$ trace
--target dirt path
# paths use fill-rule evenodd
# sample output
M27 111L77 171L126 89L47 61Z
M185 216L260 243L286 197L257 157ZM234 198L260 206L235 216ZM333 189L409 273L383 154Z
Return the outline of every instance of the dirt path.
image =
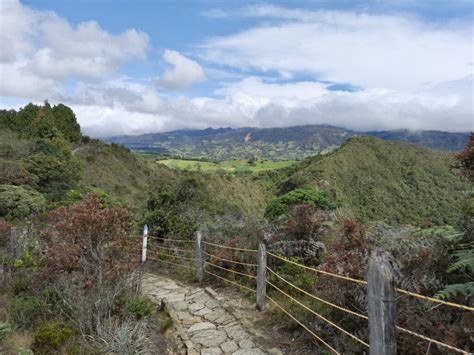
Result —
M158 304L163 304L169 313L174 325L176 336L174 341L178 341L178 353L193 355L216 355L221 354L244 355L259 355L263 354L278 355L283 354L279 349L271 347L270 336L266 336L253 327L259 316L250 304L241 299L233 299L227 296L223 298L210 288L205 288L183 285L169 278L148 273L144 275L142 286L143 293Z

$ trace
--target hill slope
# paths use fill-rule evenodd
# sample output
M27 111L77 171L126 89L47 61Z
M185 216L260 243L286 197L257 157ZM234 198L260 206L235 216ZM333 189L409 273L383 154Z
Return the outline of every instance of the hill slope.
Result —
M452 154L433 150L417 145L400 142L387 142L371 137L353 137L343 144L338 150L323 157L319 156L304 161L280 185L281 193L299 187L323 187L331 191L341 206L353 208L358 218L365 221L380 220L391 222L421 224L431 222L437 224L456 223L459 215L459 205L467 185L452 168L454 162Z
M163 133L146 134L137 136L122 136L107 138L106 141L123 144L135 150L156 152L186 158L202 158L217 161L236 159L260 158L275 160L284 160L301 159L315 154L329 151L340 145L352 136L367 135L374 136L386 140L404 141L421 144L435 149L450 150L461 150L468 140L468 133L452 133L436 131L421 131L417 132L405 130L395 131L365 132L358 132L327 125L307 125L282 128L255 128L247 127L234 129L228 128L197 130L181 130Z

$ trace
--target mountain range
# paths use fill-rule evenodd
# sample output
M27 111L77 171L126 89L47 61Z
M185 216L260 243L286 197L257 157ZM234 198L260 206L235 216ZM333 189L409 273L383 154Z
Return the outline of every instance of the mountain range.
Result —
M260 159L279 160L300 159L317 154L323 154L333 150L352 136L370 136L391 141L401 141L423 145L438 150L455 151L460 150L468 142L469 133L455 133L440 131L415 131L411 130L375 131L361 132L328 125L304 125L280 128L256 128L252 127L234 128L209 128L201 130L187 129L161 133L151 133L134 136L117 136L105 138L106 142L122 144L136 151L152 152L170 156L191 159L202 159L214 161L233 159Z

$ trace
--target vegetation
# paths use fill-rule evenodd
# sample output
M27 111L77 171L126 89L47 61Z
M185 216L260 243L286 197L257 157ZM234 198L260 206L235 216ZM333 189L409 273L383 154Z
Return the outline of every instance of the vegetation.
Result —
M205 161L140 159L127 148L82 136L73 112L64 105L51 106L46 102L42 107L30 104L19 111L0 111L0 259L6 272L0 295L0 352L15 353L21 347L12 345L11 340L23 336L22 347L41 353L120 353L157 352L146 339L151 328L155 335L173 326L168 316L155 313L151 303L139 295L136 276L140 243L137 232L147 222L152 236L189 239L198 228L213 242L235 247L255 248L258 242L266 242L267 248L306 265L355 278L364 279L370 254L374 249L382 249L390 258L398 287L466 304L473 303L473 277L474 196L472 192L474 135L464 150L456 155L402 142L388 142L369 137L353 137L334 127L318 128L318 139L326 139L325 147L332 147L333 139L346 140L339 149L296 162L260 160L262 156L284 157L286 153L317 151L324 146L302 147L315 132L310 126L293 130L252 130L250 143L245 141L245 159L217 163ZM469 345L469 319L450 309L432 309L424 303L405 297L397 301L399 323L426 334L437 332L436 337L466 349ZM343 307L360 311L366 309L365 291L342 281L336 281L269 257L269 266L297 286ZM363 338L367 339L367 324L313 299L304 299L305 304ZM336 333L323 322L312 317L305 320L338 349L354 353L363 351L358 345ZM215 136L232 140L235 130L225 129L205 133L175 132L171 141L183 140L188 144ZM254 272L245 263L255 261L230 249L212 251L218 258L210 260L225 268L225 258L242 262L237 270L246 273ZM400 336L399 352L417 354L426 352L425 344L407 336ZM216 142L193 147L207 157L224 157L240 149L215 150ZM19 230L18 258L11 260L9 251L10 229L13 225ZM303 320L309 314L289 304L269 287L268 292ZM292 295L298 296L279 279L272 277L270 281ZM293 148L289 142L301 136L301 145ZM287 326L300 330L284 317ZM290 131L291 139L279 144ZM150 237L150 248L158 241ZM439 136L431 132L425 139Z
M261 160L257 161L249 160L229 160L217 162L218 163L192 160L174 159L157 160L158 164L163 164L171 168L180 169L191 171L213 171L236 172L256 172L276 169L285 168L297 162L293 160L280 161L276 162L267 160Z
M299 160L317 154L324 154L335 149L351 137L365 135L391 141L402 141L420 144L431 148L452 151L461 150L468 140L468 133L453 133L434 131L412 131L408 130L369 132L358 132L327 125L305 125L282 128L259 128L247 127L234 129L228 128L197 130L184 130L135 136L123 136L107 138L109 142L120 143L140 152L146 156L152 153L175 158L194 159L218 162L228 160L268 159L274 161Z

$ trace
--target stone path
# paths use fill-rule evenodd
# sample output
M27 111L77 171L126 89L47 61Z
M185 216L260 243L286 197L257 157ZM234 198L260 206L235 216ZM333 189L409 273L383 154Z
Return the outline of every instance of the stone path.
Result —
M267 349L258 342L262 335L253 330L251 316L246 317L246 312L232 304L232 302L220 296L212 289L181 285L175 281L168 278L152 274L144 274L142 288L144 294L156 302L165 306L173 321L176 332L182 343L182 353L190 355L217 355L221 354L244 355L259 355L263 354L282 355L281 351L275 348Z

